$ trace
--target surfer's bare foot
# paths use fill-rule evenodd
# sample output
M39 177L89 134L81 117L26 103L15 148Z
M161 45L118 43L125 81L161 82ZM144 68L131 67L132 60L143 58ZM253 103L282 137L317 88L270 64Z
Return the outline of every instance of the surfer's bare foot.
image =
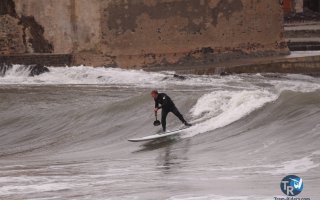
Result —
M189 126L189 127L193 125L187 122L184 123L185 126Z

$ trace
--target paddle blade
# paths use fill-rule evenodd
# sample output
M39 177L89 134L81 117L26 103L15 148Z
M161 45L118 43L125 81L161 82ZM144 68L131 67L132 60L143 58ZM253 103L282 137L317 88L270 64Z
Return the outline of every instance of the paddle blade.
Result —
M157 120L156 121L155 120L153 124L154 126L158 126L162 123L158 120Z

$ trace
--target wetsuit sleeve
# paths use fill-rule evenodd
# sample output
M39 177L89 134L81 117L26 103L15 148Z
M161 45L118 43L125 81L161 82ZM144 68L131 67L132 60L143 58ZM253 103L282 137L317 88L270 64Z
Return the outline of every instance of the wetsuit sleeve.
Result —
M155 99L155 108L161 109L162 107L163 106L159 106L159 102L158 99Z

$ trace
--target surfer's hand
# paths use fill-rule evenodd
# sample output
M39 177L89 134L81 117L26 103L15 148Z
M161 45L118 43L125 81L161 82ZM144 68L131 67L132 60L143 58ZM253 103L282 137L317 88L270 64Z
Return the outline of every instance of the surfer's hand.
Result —
M154 112L157 112L158 110L158 108L154 108Z

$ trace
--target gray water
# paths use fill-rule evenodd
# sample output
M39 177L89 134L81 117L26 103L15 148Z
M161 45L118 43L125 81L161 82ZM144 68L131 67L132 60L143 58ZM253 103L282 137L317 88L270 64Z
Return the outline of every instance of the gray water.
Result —
M0 80L0 199L152 199L208 199L227 200L272 199L285 196L280 189L280 182L286 175L295 174L304 180L304 189L298 197L306 197L316 200L320 199L319 189L320 181L320 79L299 75L242 75L222 77L214 76L187 76L185 80L175 79L170 72L153 73L112 69L82 67L78 68L50 68L51 72L37 77L29 77L17 66ZM154 103L149 91L155 88L167 93L173 100L181 112L194 126L184 131L180 136L152 142L132 143L126 139L146 136L155 133L162 128L152 126L154 120L153 111ZM183 126L174 115L168 114L168 129L172 130Z

